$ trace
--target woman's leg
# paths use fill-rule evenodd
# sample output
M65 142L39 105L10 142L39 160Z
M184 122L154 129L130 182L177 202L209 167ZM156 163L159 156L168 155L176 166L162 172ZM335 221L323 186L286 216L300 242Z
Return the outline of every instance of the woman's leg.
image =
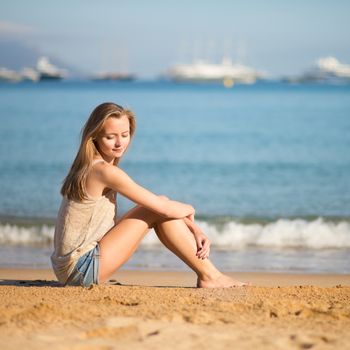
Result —
M191 268L195 271L198 277L198 287L219 287L244 285L244 283L234 280L220 273L208 259L203 260L196 257L196 245L193 234L189 230L183 220L167 220L161 217L157 214L141 206L137 206L124 215L119 221L99 242L100 250L99 279L101 283L105 282L114 272L128 260L134 252L149 229L154 227L157 234L162 242Z
M247 283L232 279L230 277L223 274L216 268L208 258L203 260L196 256L197 246L193 235L183 220L169 220L163 222L157 223L154 228L159 238L164 245L188 265L191 269L195 271L198 277L197 284L198 287L219 287L240 286L247 285Z
M111 230L107 232L105 236L99 241L100 250L99 273L99 282L102 283L106 281L114 272L128 260L134 252L145 235L160 217L156 214L140 206L136 206L124 215Z

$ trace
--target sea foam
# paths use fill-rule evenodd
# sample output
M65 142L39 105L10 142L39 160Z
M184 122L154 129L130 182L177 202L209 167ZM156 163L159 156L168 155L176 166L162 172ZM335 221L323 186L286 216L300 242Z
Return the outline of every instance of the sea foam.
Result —
M322 249L335 248L350 248L350 223L346 221L335 222L325 220L321 217L311 221L303 219L280 219L266 224L256 223L242 223L233 219L225 224L218 225L210 221L197 221L197 224L210 239L213 247L230 250L253 246L257 247L294 248ZM26 245L37 244L48 245L52 244L54 232L54 227L46 224L42 225L24 226L13 224L0 224L0 244ZM147 235L142 242L142 246L154 246L160 244L154 232Z
M0 224L0 244L17 244L21 245L32 244L50 244L53 240L54 230L53 226L45 225L22 226L13 224Z
M238 222L232 221L223 226L220 230L216 227L206 222L198 222L199 225L212 241L213 245L227 249L231 248L252 246L271 247L299 247L315 249L332 248L350 248L350 223L343 221L336 223L319 218L312 221L307 221L303 219L282 219L266 224L243 224Z

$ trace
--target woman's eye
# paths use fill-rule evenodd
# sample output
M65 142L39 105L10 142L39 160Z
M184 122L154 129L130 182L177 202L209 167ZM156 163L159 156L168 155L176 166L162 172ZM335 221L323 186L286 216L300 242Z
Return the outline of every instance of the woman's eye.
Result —
M110 136L105 137L108 139L106 140L112 140L114 138Z

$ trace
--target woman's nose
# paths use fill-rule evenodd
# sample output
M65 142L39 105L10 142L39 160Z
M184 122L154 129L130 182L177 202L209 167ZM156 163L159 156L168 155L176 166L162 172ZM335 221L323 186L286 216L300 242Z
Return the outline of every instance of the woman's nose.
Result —
M121 138L117 137L115 139L115 144L116 146L120 146L121 144L120 139Z

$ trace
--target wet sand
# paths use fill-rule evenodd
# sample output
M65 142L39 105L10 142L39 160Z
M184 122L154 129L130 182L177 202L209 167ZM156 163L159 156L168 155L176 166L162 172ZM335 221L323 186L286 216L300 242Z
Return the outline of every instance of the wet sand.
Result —
M36 349L40 348L61 349L186 349L194 348L231 349L345 349L350 347L350 275L322 275L255 273L231 273L235 278L252 282L254 286L207 290L193 288L196 276L190 272L164 272L120 271L106 284L86 289L78 287L61 287L55 280L51 270L9 269L0 269L0 349Z

